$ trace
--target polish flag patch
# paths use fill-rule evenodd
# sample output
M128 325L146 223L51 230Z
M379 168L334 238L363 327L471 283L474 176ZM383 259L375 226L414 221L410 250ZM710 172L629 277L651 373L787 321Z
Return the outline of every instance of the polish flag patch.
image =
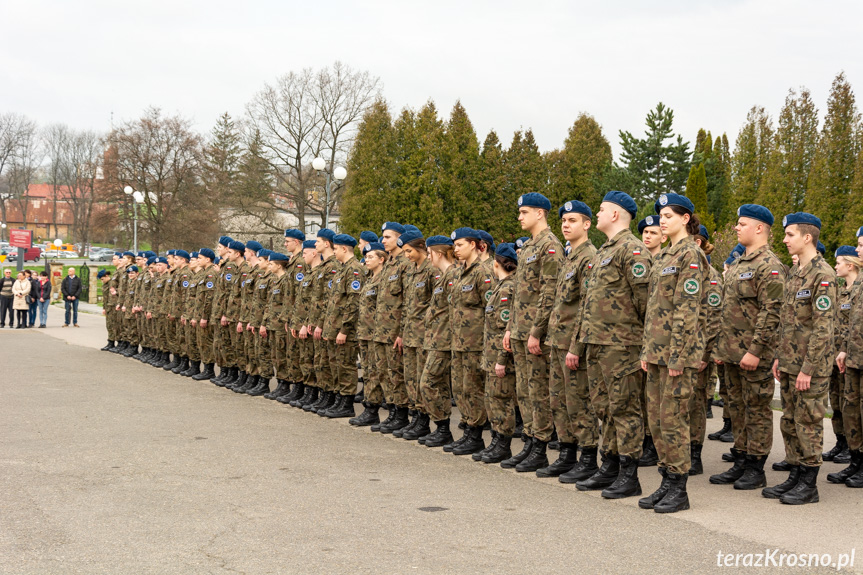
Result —
M693 263L689 265L690 269L698 269L699 267L699 265L695 263Z
M359 273L358 271L354 271L353 273L356 277L357 275L358 277Z
M486 278L484 281L484 283L488 284L491 283L492 280L490 278Z
M552 254L552 255L556 253L556 250L552 248L548 249L548 254Z
M337 272L338 271L334 269L332 270L331 271L332 274L336 274Z
M501 299L501 303L504 303L508 301L508 298L506 297L502 297Z
M712 280L711 282L710 280L710 285L718 285L718 281Z
M779 271L777 270L772 270L770 275L777 276L779 275Z
M588 269L592 269L593 265L592 263L588 263Z
M822 281L820 285L823 287L828 287L830 285L829 281Z
M448 281L448 286L453 286L453 282L451 280L449 283Z
M639 250L633 250L633 255L641 255L641 251Z

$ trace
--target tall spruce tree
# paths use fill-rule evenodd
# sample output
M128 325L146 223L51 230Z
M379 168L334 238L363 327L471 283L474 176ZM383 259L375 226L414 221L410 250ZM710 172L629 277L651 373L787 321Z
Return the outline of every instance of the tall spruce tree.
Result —
M733 219L733 215L739 205L754 202L757 196L767 170L770 154L773 144L773 132L772 121L763 107L753 106L747 115L746 122L739 132L730 164L730 187L729 200L725 205L730 218Z
M718 228L734 218L734 212L729 213L727 205L728 201L728 192L730 180L730 150L727 135L723 133L721 137L717 136L714 141L711 152L712 156L712 168L708 176L708 203L710 211Z
M863 223L863 148L858 153L856 161L855 172L848 200L848 211L844 223L840 245L845 244L856 245L855 239L857 231Z
M524 234L517 220L517 198L524 193L533 192L546 193L547 181L547 175L542 156L539 151L531 129L523 133L519 131L515 132L511 145L504 156L504 165L507 178L503 204L494 209L500 209L511 215L510 223L505 232L509 238L517 238Z
M696 214L703 225L712 233L715 229L715 225L712 215L708 209L707 186L707 181L704 163L700 163L696 166L692 166L686 185L685 195L694 203Z
M214 203L221 204L229 199L234 191L239 173L239 165L242 153L241 136L232 118L227 112L219 117L209 140L203 151L203 165L202 176L207 193Z
M510 197L511 189L508 185L508 178L505 163L505 153L496 132L492 130L486 137L483 144L479 163L480 205L485 207L481 210L483 229L490 233L497 242L511 242L518 236L514 236L513 228L514 212L510 208L517 200Z
M450 117L444 128L442 144L443 148L440 162L443 168L441 192L439 205L426 202L422 209L437 211L435 218L439 226L438 231L443 233L462 226L480 227L484 225L487 208L480 203L481 194L480 175L480 155L477 135L464 107L458 100L453 107Z

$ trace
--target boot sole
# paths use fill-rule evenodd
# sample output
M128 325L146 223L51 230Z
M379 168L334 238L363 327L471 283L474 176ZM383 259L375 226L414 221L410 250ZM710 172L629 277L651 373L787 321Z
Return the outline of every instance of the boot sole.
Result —
M601 495L604 499L621 499L636 496L642 495L642 490L640 486L637 489L631 492L623 493L614 493L606 494L604 489Z
M611 482L606 485L585 486L576 484L576 488L580 491L597 491L606 489L610 487L613 482Z
M598 468L593 470L589 473L585 472L584 476L574 477L564 477L564 475L558 476L558 481L563 484L574 484L580 481L583 481L588 478L595 474Z
M685 504L676 508L670 509L657 508L655 505L653 509L656 513L664 514L675 513L680 511L689 510L690 506L688 500Z
M749 490L753 490L766 487L766 480L765 480L756 485L739 486L735 481L734 488L736 490L746 491Z
M816 494L809 500L783 500L780 496L780 502L784 504L791 505L802 505L812 503L817 503L821 500L818 494Z

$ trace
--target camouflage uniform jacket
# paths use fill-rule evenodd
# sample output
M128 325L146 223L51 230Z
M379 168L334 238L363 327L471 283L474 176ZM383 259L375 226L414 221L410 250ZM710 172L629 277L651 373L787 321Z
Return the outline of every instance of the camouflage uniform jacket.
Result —
M314 281L311 286L313 291L309 294L308 307L308 315L307 324L317 327L323 328L324 319L332 290L333 279L337 275L338 271L337 267L341 265L333 255L326 259L317 267L313 271Z
M256 277L249 307L249 316L247 321L256 328L260 328L263 324L263 320L266 310L270 294L272 281L275 276L268 269L259 268Z
M226 315L228 298L231 292L232 284L238 273L239 265L226 259L220 263L219 270L213 302L213 311L211 319L214 321L220 321L222 316Z
M839 350L847 353L846 364L855 369L863 368L863 274L861 274L851 287L849 298L850 307L847 311L848 315L848 324L845 334L840 340Z
M294 314L292 318L291 328L298 331L304 326L308 326L308 321L309 307L311 304L311 295L314 291L317 271L322 265L319 258L312 261L312 265L307 265L301 279L296 293Z
M701 306L706 306L705 344L705 348L702 361L707 362L710 360L721 326L723 283L722 274L708 263L707 268L708 276L704 286L704 299Z
M819 254L805 266L792 268L787 280L780 315L777 356L779 360L779 370L792 375L802 372L813 377L830 377L834 361L834 331L837 301L836 273Z
M269 289L265 309L261 321L261 326L265 326L268 331L284 331L286 322L281 319L284 312L284 293L290 286L293 280L288 270L280 276L277 274L272 274L269 282Z
M510 319L514 289L514 278L510 275L496 283L485 309L484 336L484 346L481 366L485 371L493 372L495 364L503 365L511 372L514 368L513 357L512 353L506 351L503 346L503 339L506 327Z
M139 287L139 296L138 305L141 306L144 313L151 311L151 285L153 281L153 277L151 272L148 270L140 275L144 277L141 284Z
M409 267L414 265L400 252L396 257L390 257L381 271L382 277L378 290L375 323L375 330L374 341L380 343L392 343L402 335L402 321L404 298Z
M192 271L189 280L189 284L185 291L184 298L184 315L188 321L199 319L196 308L198 285L201 278L202 270Z
M362 265L353 257L339 267L338 273L333 281L332 295L329 302L324 323L322 336L330 340L335 340L339 333L344 334L351 341L356 341L357 337L359 302L363 292L363 286L366 280Z
M727 363L738 364L747 352L759 357L762 362L772 362L775 354L776 337L786 275L785 267L774 253L766 245L750 253L745 253L733 263L725 274L719 334L713 352L715 358Z
M191 281L192 270L188 265L178 269L174 279L174 290L171 303L171 315L176 318L181 318L185 317L185 299L186 291Z
M461 352L483 352L485 293L491 286L491 278L488 274L488 268L477 260L465 267L457 277L449 294L451 324L452 322L452 351Z
M165 273L155 275L152 281L150 300L147 311L149 311L154 319L163 316L162 302L164 297L164 292L168 276L167 272Z
M111 277L107 284L103 288L103 309L113 309L118 300L120 276L122 272L119 268ZM110 291L113 288L117 295L112 295Z
M231 322L238 322L242 309L242 297L245 280L249 278L253 268L245 260L241 260L236 269L236 273L231 278L228 285L229 290L226 294L225 307L225 316ZM226 281L228 276L225 274Z
M245 325L250 324L253 318L253 312L252 308L257 296L256 285L262 274L263 270L256 265L249 264L247 271L241 271L240 285L238 293L239 299L238 316L237 321Z
M357 339L363 341L370 341L373 339L377 292L382 275L381 271L375 275L367 275L364 281L364 285L358 305L357 330Z
M121 308L125 307L124 318L129 319L133 317L132 309L134 305L135 295L137 287L137 282L133 281L127 281L127 288L123 294Z
M411 263L405 275L406 283L402 321L403 346L420 349L424 344L425 334L424 319L431 299L433 279L437 271L430 263L430 259L426 258L420 266Z
M589 264L596 252L596 248L588 240L571 250L565 258L560 268L557 281L553 308L550 317L547 337L545 343L559 349L569 350L580 323L581 305L583 294L583 289Z
M305 273L305 266L302 254L302 249L295 255L291 256L286 270L286 274L289 278L281 289L281 293L283 301L280 307L280 313L276 319L284 324L290 325L294 309L295 301Z
M615 346L642 346L644 321L648 297L648 287L650 271L654 261L644 244L632 234L630 230L625 229L606 241L598 250L590 263L582 306L581 322L579 328L578 341L584 344L591 344Z
M524 244L519 257L515 277L514 299L510 321L507 329L511 334L512 340L527 341L530 335L543 341L545 337L553 304L559 268L563 261L563 247L551 230L547 228Z
M432 296L426 314L424 323L425 329L425 337L423 347L425 351L450 351L452 347L452 341L451 310L449 302L449 295L453 287L458 268L453 264L444 272L437 271L432 277Z
M650 273L649 298L644 323L644 334L641 360L653 364L666 366L670 369L699 368L704 355L707 317L705 306L705 281L709 282L708 262L705 255L690 235L676 244L668 246L654 265Z
M213 305L218 279L218 267L214 266L209 266L201 270L197 281L196 294L196 299L194 307L194 319L200 320L205 319L209 322L213 315Z

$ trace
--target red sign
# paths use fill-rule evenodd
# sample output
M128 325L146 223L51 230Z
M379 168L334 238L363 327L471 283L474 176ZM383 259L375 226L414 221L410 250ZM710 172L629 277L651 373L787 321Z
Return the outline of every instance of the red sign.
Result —
M32 247L32 234L31 230L22 230L14 229L10 231L10 246L17 247L28 249Z

